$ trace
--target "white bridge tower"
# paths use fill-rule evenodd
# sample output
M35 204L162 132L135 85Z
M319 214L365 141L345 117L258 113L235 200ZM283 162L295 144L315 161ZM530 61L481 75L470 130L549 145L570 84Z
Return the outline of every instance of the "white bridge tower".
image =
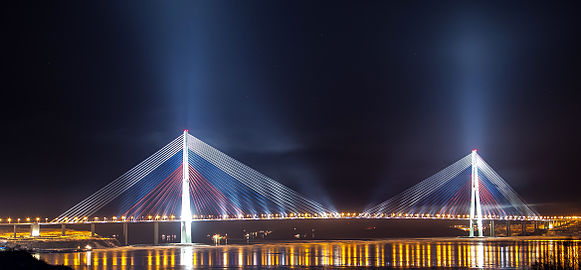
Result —
M478 167L478 157L477 150L473 150L471 154L471 193L470 216L470 237L474 237L474 223L476 223L478 231L478 236L483 238L482 215L482 210L481 206L479 190Z
M181 203L181 243L192 243L191 230L192 219L192 215L190 207L190 196L189 189L190 191L189 174L188 147L188 130L184 130L183 139L183 159L182 163L183 171L182 192Z

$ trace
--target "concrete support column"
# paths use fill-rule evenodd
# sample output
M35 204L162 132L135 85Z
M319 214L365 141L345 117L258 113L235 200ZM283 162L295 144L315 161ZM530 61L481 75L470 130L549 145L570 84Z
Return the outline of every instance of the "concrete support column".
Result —
M124 245L128 245L128 224L129 223L125 222L123 224L123 233L124 241Z
M511 236L510 223L509 219L508 221L507 219L506 226L506 236L509 237Z
M537 232L538 230L538 222L536 221L532 222L534 223L534 231Z
M16 238L17 236L17 226L18 225L14 224L13 237Z
M61 236L65 236L66 234L66 226L63 222L63 224L61 224Z
M522 235L526 235L527 231L526 233L526 221L522 221L521 226L521 233Z
M31 236L34 237L40 236L40 224L38 223L32 223L30 226L31 232Z
M91 235L92 237L95 236L96 232L96 225L95 223L91 223Z
M470 237L475 237L474 228L474 224L478 225L477 226L478 232L478 237L483 237L482 211L481 206L480 195L479 190L478 167L478 156L476 150L473 150L471 154L471 171L472 169L471 178L471 193L470 216Z
M183 154L182 165L183 169L182 174L183 177L182 182L181 209L181 223L180 230L181 228L180 243L192 243L191 238L191 234L192 216L190 202L190 184L189 173L188 142L187 140L189 135L187 130L184 130L183 139L183 146L182 150Z
M159 222L154 222L154 245L158 245L159 243Z
M490 220L490 237L495 237L495 233L494 220Z

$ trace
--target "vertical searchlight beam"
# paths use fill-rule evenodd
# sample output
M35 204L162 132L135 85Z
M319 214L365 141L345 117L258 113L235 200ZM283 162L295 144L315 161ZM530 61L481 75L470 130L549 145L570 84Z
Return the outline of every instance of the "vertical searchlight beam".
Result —
M482 211L479 193L478 165L478 159L477 150L473 150L471 154L471 193L470 216L470 237L474 237L474 223L476 223L477 228L479 237L483 237L482 216Z
M183 160L182 164L183 170L182 191L181 204L181 243L192 243L191 231L192 217L190 206L189 179L189 172L188 149L188 145L187 141L188 137L188 130L184 130L183 139Z

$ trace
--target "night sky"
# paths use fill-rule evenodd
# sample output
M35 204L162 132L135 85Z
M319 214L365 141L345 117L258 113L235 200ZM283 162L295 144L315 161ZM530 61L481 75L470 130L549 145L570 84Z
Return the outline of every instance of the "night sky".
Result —
M128 2L78 1L67 4L59 1L57 5L34 6L30 3L3 10L1 122L0 189L0 216L31 216L54 217L113 180L188 129L191 134L244 163L311 198L334 205L339 210L360 211L367 206L383 201L470 153L473 148L530 204L543 214L581 214L581 179L576 171L581 163L581 107L578 93L581 89L581 9L572 3L528 2L358 1L345 2L283 1L183 1Z

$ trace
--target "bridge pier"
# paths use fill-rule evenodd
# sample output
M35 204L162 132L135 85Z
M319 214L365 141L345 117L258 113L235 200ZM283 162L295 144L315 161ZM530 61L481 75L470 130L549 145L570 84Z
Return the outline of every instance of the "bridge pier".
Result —
M41 236L40 235L40 224L35 222L30 225L31 235L33 237Z
M507 220L506 223L506 236L508 237L512 236L511 235L510 225L511 225L509 220Z
M17 236L17 226L18 225L14 224L13 237L16 238Z
M63 222L63 224L61 224L61 236L65 236L66 234L66 226Z
M96 225L95 223L91 223L91 236L94 237L96 233Z
M526 235L527 231L526 233L526 221L522 221L521 224L521 233L523 236Z
M490 237L495 237L495 231L494 220L490 220Z
M124 241L124 245L128 245L128 224L129 223L125 222L121 225L123 225L123 233Z
M538 230L538 222L537 221L533 221L534 225L534 228L535 234Z
M158 245L159 243L159 222L154 222L154 245Z

